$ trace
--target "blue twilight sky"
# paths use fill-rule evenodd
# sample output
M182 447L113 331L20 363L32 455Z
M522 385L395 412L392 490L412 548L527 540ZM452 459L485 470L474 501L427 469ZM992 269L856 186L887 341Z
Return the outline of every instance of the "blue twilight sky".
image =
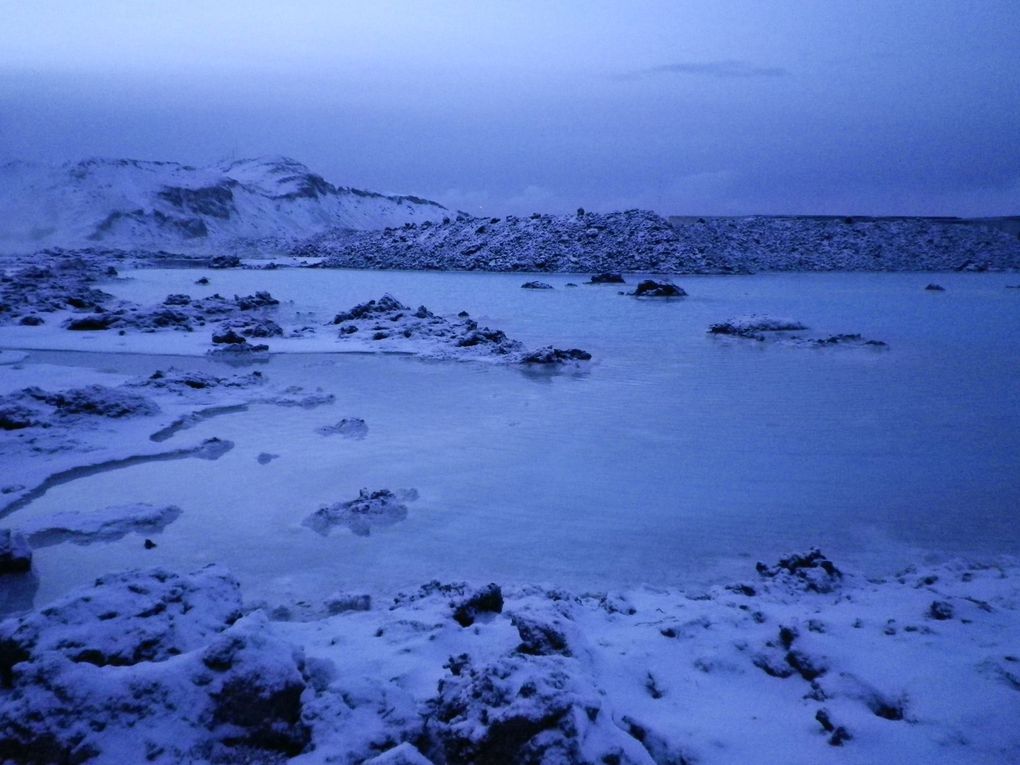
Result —
M345 2L0 0L0 158L56 161L101 156L207 162L224 158L279 153L301 160L333 182L384 191L417 193L467 211L491 214L645 207L669 214L818 213L1020 214L1020 4L1015 0L927 0L738 2L696 1Z

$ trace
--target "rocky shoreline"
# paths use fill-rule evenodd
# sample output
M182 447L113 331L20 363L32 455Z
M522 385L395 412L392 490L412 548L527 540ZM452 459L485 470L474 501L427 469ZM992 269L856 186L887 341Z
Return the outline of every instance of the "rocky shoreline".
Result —
M942 219L798 218L765 217L684 219L673 223L653 212L638 210L600 214L579 210L576 215L543 215L481 219L464 216L376 231L334 231L320 234L290 249L290 255L298 259L321 258L323 267L380 269L555 272L747 273L761 271L955 271L1014 270L1020 268L1020 239L1004 231L975 223Z

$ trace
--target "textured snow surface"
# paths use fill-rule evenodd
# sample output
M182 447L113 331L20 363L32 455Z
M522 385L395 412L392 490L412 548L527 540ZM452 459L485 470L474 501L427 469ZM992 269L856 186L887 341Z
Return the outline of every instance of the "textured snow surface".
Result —
M27 252L50 246L77 247L96 245L131 249L216 251L225 245L277 247L332 227L362 229L438 220L451 213L437 203L411 196L389 196L331 184L299 162L281 156L225 162L207 167L194 167L172 162L93 159L53 167L16 161L0 166L0 252Z
M12 762L438 763L776 763L1008 763L1020 759L1020 662L1014 637L1020 632L1020 570L1015 562L967 563L908 569L883 580L864 580L815 551L759 567L743 581L698 592L649 588L610 593L432 583L374 604L364 600L300 620L241 601L236 581L216 566L183 576L161 569L114 573L39 610L0 623L0 756Z
M921 218L889 220L746 218L710 218L676 225L649 211L633 210L622 212L479 219L462 216L442 222L413 223L380 231L322 233L291 251L297 257L324 257L328 267L555 272L603 272L742 273L765 270L796 271L1002 270L1020 268L1020 240L1004 232L974 224Z

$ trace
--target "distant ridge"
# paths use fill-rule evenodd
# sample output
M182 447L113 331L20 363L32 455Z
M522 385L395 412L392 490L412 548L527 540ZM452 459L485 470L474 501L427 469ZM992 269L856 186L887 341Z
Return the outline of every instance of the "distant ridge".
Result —
M55 166L17 161L0 165L0 252L25 252L47 247L105 246L113 248L215 251L225 246L245 243L279 247L330 229L364 230L441 220L450 214L441 204L419 197L388 195L330 183L303 164L287 157L260 157L199 167L173 162L120 159L91 159Z

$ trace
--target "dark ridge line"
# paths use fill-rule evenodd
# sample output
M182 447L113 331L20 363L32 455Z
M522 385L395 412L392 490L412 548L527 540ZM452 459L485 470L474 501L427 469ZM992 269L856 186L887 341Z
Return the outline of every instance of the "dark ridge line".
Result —
M106 461L90 465L75 467L52 474L37 486L0 509L0 518L3 518L27 505L46 494L50 489L79 479L106 472L152 462L176 460L196 456L203 459L216 460L231 450L234 446L233 442L213 437L205 440L197 446L149 455L140 455Z
M246 403L238 405L214 406L194 411L177 419L167 426L150 435L150 441L160 443L169 439L182 430L190 429L207 420L220 415L245 412L250 408Z

